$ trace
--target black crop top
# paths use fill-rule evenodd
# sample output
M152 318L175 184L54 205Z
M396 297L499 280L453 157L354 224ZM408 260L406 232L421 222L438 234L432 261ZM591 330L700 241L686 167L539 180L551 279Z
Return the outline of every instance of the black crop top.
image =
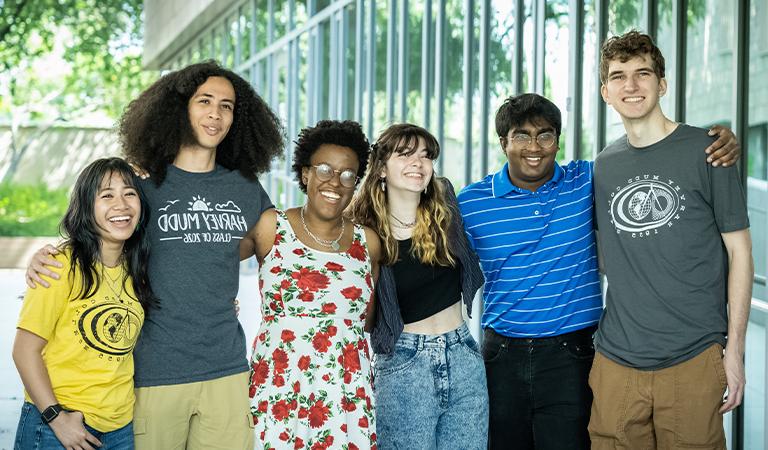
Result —
M416 322L431 316L461 300L461 273L459 267L433 266L423 264L411 254L411 238L403 241L398 241L399 249L399 260L392 266L395 282L398 302L402 318L405 324Z

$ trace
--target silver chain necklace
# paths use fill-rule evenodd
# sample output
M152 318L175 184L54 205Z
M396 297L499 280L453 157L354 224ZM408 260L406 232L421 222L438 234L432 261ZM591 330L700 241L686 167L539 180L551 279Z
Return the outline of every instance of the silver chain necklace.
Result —
M408 229L412 228L416 225L417 219L416 217L412 222L406 222L400 219L393 214L391 213L388 215L394 219L395 223L392 224L397 228Z
M334 251L339 251L340 247L339 241L340 241L344 233L345 227L345 222L342 216L342 222L341 231L339 235L336 239L332 240L321 239L312 233L309 229L305 221L304 214L305 204L300 210L300 216L303 227L305 231L317 244L330 248Z

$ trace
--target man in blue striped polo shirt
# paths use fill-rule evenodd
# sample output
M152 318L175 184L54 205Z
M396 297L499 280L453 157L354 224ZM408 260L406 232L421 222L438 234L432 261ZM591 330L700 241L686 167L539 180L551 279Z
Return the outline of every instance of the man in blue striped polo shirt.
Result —
M485 277L483 325L484 330L483 355L486 367L490 406L489 440L491 448L540 449L588 449L590 445L587 429L592 398L587 380L594 355L592 337L602 310L602 303L593 220L593 162L577 161L561 166L555 161L561 130L561 113L552 102L537 94L522 94L507 99L496 114L496 130L508 161L500 171L464 188L458 198L468 238L478 254ZM739 147L728 129L708 150L714 150L728 142L727 148ZM727 154L719 163L729 164L733 154Z

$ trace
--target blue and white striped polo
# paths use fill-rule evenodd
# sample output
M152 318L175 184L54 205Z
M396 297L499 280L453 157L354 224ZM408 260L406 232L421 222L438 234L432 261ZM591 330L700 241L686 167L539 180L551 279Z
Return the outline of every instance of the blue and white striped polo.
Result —
M573 161L565 166L556 165L552 179L533 192L514 186L509 177L507 163L500 171L464 188L457 197L468 237L479 257L485 277L483 328L490 327L498 333L510 337L544 337L568 333L596 324L600 317L602 306L595 237L593 226L593 162Z

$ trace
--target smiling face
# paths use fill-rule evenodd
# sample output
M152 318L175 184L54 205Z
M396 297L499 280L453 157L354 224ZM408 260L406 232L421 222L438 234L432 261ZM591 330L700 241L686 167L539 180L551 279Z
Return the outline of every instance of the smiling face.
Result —
M428 186L433 174L433 160L429 157L426 144L422 138L418 138L415 142L416 145L410 148L398 146L396 150L391 153L380 175L385 178L388 190L399 191L397 190L420 193Z
M94 217L103 248L107 244L120 246L132 236L139 222L141 214L141 204L139 195L135 187L128 185L121 174L114 172L110 172L103 177L94 201Z
M653 68L653 63L649 54L645 54L630 59L625 62L618 60L611 60L608 65L608 71L605 83L601 87L601 93L605 102L613 107L624 120L630 120L634 121L646 119L656 114L662 114L659 104L659 98L665 94L667 86L665 79L659 79Z
M312 155L310 159L311 166L302 168L302 179L306 186L307 200L307 209L327 220L332 220L338 218L351 201L354 191L354 187L346 187L340 181L340 174L347 169L357 173L359 168L359 160L357 155L351 148L332 144L321 144ZM335 171L332 177L326 181L320 180L314 167L321 164L327 164Z
M499 139L508 161L508 172L512 183L519 188L534 191L553 177L555 165L555 159L558 149L558 141L555 128L543 119L528 121L521 126L514 126L510 128L506 137ZM551 145L544 147L540 143L546 136L538 137L546 133L550 133L555 135L554 141ZM521 143L525 136L530 137L530 143Z
M223 77L209 77L204 83L200 85L188 102L188 110L190 123L198 146L203 149L214 150L225 138L232 124L235 104L235 91L230 81Z

